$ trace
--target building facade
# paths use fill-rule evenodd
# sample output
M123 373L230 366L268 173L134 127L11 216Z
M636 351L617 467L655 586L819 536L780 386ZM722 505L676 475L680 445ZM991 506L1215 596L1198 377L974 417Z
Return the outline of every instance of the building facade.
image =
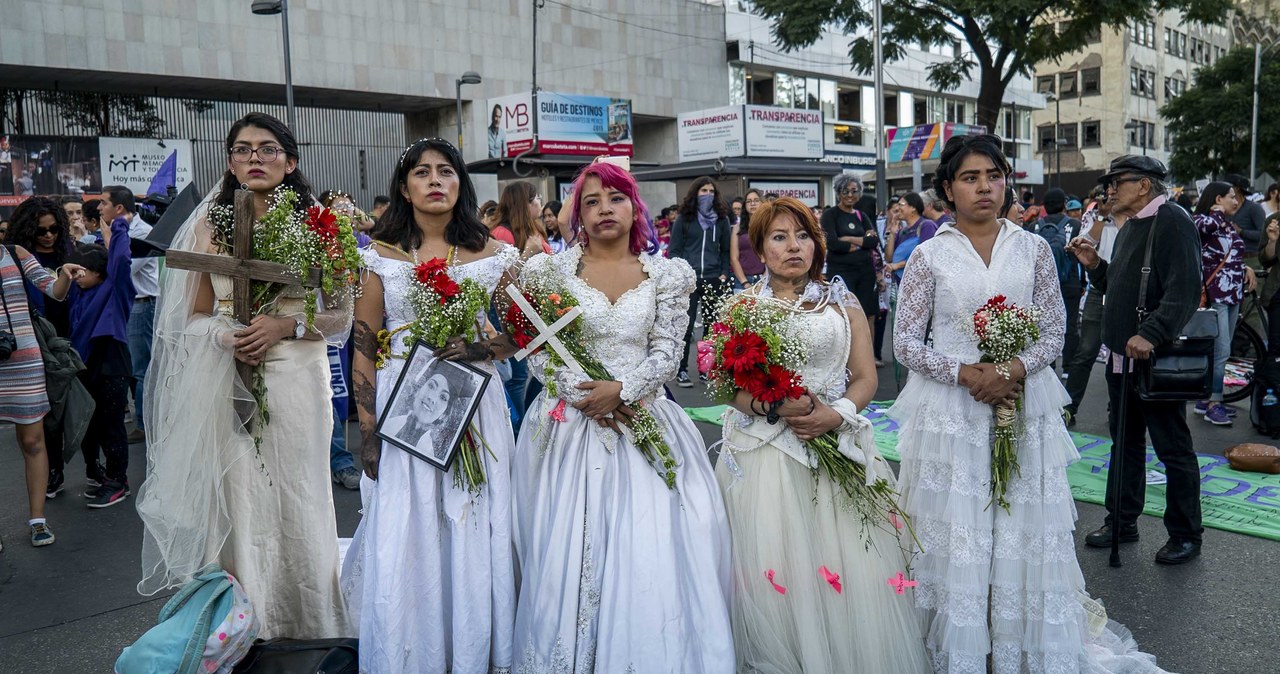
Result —
M1113 158L1123 154L1146 154L1167 162L1174 141L1159 115L1159 109L1194 83L1196 69L1216 63L1232 46L1232 30L1226 26L1207 26L1186 22L1180 12L1165 10L1148 19L1139 17L1120 29L1103 28L1079 50L1063 56L1057 61L1037 64L1035 87L1050 100L1046 107L1033 113L1036 156L1045 163L1048 185L1059 186L1076 195L1086 194Z
M304 168L317 177L317 189L336 188L351 192L363 207L383 192L400 151L409 140L430 135L456 139L455 82L467 70L481 74L482 84L462 86L464 154L469 161L484 156L488 99L532 89L534 81L543 90L631 99L637 161L658 163L675 160L674 118L679 112L726 104L724 6L699 0L653 0L641 14L619 14L617 3L580 3L497 0L493 2L390 0L292 2L289 11L291 63ZM254 16L248 0L187 3L154 0L5 0L9 24L0 45L0 88L28 92L55 90L142 95L154 101L168 133L195 140L199 190L207 190L222 168L220 145L232 120L248 109L262 109L284 118L284 65L280 16ZM0 134L93 135L89 131L70 127L31 96L23 96L19 112L11 101ZM484 199L497 196L497 179L481 176L475 181ZM198 111L178 104L181 99L213 103ZM534 65L534 4L543 6L537 13L537 69Z

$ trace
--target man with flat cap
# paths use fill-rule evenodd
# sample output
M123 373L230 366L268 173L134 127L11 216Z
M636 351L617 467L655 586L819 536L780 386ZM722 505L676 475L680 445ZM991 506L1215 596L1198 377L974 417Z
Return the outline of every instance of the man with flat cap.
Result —
M1137 360L1148 360L1155 348L1175 338L1197 309L1201 290L1200 240L1188 212L1167 199L1166 168L1157 159L1124 154L1114 160L1100 181L1105 186L1114 216L1129 218L1115 241L1110 263L1100 259L1091 240L1080 236L1068 246L1088 271L1090 282L1104 294L1103 341L1113 353L1105 366L1110 400L1110 429L1114 444L1118 430L1121 396L1126 396L1123 475L1108 471L1108 495L1119 479L1119 513L1109 498L1105 525L1085 537L1087 546L1110 547L1113 527L1119 527L1120 542L1138 541L1137 521L1145 500L1145 441L1148 431L1157 456L1165 464L1168 481L1164 521L1170 540L1155 554L1157 563L1180 564L1199 556L1202 536L1199 470L1183 402L1145 402L1137 396L1136 377L1131 377L1128 391L1122 388L1122 354ZM1146 302L1146 318L1139 323L1139 289L1148 235L1155 231Z

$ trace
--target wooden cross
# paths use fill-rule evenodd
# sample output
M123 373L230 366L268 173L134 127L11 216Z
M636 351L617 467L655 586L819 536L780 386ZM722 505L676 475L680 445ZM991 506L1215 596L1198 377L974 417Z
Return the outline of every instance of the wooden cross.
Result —
M298 284L312 289L321 285L321 269L313 268L301 279L284 265L252 259L254 220L253 192L245 189L235 191L233 231L233 244L234 256L229 256L189 251L171 250L166 253L166 267L226 276L233 280L233 310L237 321L247 326L253 318L252 281L287 284ZM237 361L237 371L246 388L252 390L252 366ZM242 411L242 421L246 417Z
M572 323L582 312L580 307L574 306L556 321L548 326L515 285L507 285L506 292L523 312L538 333L535 339L515 354L515 358L522 360L545 343L548 347L559 355L569 369L579 375L586 376L584 370L555 334Z

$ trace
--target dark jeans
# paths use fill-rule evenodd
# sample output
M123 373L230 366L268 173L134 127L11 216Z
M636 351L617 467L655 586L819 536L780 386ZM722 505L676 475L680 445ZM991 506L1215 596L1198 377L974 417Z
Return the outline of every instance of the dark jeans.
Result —
M1183 402L1145 402L1140 399L1136 390L1136 375L1130 375L1128 390L1123 393L1128 396L1123 444L1124 451L1123 476L1112 470L1108 470L1107 501L1107 524L1113 524L1115 520L1113 493L1116 478L1121 480L1120 490L1119 519L1121 526L1131 526L1142 512L1145 498L1146 436L1149 431L1156 456L1164 464L1167 480L1164 522L1170 538L1200 543L1202 535L1200 492L1200 474ZM1107 378L1111 406L1110 419L1110 433L1114 443L1118 440L1122 389L1121 374L1113 372L1108 361ZM1116 455L1113 447L1112 467Z
M889 312L886 310L877 312L874 321L874 355L876 360L882 360L882 353L888 321L888 316Z
M1072 357L1068 360L1064 360L1064 370L1068 376L1066 388L1071 398L1070 408L1073 413L1077 410L1083 398L1098 354L1102 345L1102 321L1103 307L1102 294L1094 290L1090 290L1079 318L1078 340ZM1069 329L1067 334L1072 335Z
M151 357L154 333L155 297L145 299L135 299L127 324L127 337L130 359L133 369L133 390L135 406L135 425L140 430L145 428L144 384Z
M715 319L715 312L718 308L720 300L729 292L729 285L726 281L722 281L717 277L698 279L696 289L690 297L690 302L688 312L688 324L684 340L685 355L680 370L685 371L690 370L690 362L696 363L696 352L692 347L694 343L694 327L695 319L701 310L704 335L708 332L712 323Z
M1276 296L1272 298L1267 307L1268 324L1267 345L1267 353L1273 360L1280 359L1280 292L1277 292ZM1280 273L1280 269L1276 269L1275 273Z
M1061 286L1066 314L1066 328L1061 361L1064 372L1075 356L1080 339L1078 326L1080 311L1080 304L1082 290L1077 283L1070 286ZM1094 354L1096 358L1096 349Z
M85 379L84 383L94 400L95 408L81 447L88 465L92 466L97 463L100 449L106 460L106 479L127 484L128 452L128 440L124 420L128 396L133 380L127 376L99 376Z

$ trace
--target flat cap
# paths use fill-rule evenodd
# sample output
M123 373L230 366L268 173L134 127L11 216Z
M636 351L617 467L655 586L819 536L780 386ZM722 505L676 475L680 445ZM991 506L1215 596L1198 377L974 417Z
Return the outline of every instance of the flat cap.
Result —
M1121 155L1112 161L1108 171L1098 179L1099 183L1109 183L1117 176L1130 173L1134 173L1149 176L1157 180L1165 180L1168 174L1167 169L1163 163L1154 158L1138 155Z

